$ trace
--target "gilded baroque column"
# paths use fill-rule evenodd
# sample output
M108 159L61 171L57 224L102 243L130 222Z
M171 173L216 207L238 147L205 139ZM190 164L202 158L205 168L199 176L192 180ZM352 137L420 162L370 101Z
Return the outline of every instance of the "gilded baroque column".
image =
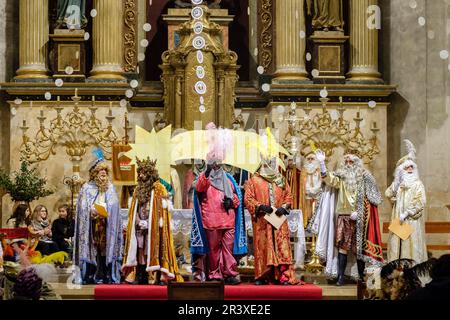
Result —
M122 0L94 0L94 7L97 11L97 16L93 18L93 67L90 79L97 80L126 80L123 76L122 59L123 46L122 33L123 9L123 4Z
M275 2L276 8L276 68L274 81L283 80L308 80L305 65L305 50L306 46L305 25L304 0L283 0Z
M350 70L347 76L349 81L369 81L382 82L381 75L378 70L378 30L376 27L368 25L369 14L368 10L370 6L378 6L378 0L350 0Z
M39 79L48 78L47 57L47 47L49 39L48 0L20 0L19 7L20 36L19 37L19 68L16 73L17 73L16 79Z

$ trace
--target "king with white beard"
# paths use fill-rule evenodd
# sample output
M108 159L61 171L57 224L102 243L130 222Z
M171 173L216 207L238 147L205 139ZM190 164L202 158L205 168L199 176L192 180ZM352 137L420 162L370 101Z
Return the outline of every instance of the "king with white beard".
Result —
M408 150L408 154L398 161L394 180L384 194L390 199L393 205L391 220L400 219L401 223L411 224L413 231L409 239L403 240L390 231L388 243L388 262L404 258L415 260L416 263L422 263L428 259L427 255L425 233L425 223L424 210L426 203L426 194L424 186L419 177L417 165L415 162L415 150L413 145L409 140L405 140Z
M325 184L317 204L317 207L307 229L317 235L316 254L326 263L325 274L333 278L337 278L336 285L340 286L344 284L344 274L363 281L366 263L372 266L381 264L383 260L381 241L381 235L378 212L378 207L382 199L375 180L371 173L363 167L363 163L356 151L349 150L345 153L343 162L340 168L334 172L328 172L325 163L325 154L320 150L316 150L316 157L319 162L322 179Z
M306 228L314 210L317 200L319 197L321 190L322 181L320 173L320 169L319 164L314 153L311 152L306 155L304 163L301 170L300 179L300 209L302 210L303 216L304 227Z

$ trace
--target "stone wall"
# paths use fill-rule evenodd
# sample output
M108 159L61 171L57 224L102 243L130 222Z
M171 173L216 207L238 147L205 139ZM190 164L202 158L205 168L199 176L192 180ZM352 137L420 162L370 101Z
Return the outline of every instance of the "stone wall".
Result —
M441 50L449 50L450 18L450 1L435 1L417 0L415 1L382 1L382 9L383 21L382 26L383 74L388 83L398 85L398 92L392 99L392 104L388 112L388 180L391 180L396 161L406 152L402 139L410 139L415 145L417 149L419 172L427 190L428 203L426 212L428 221L449 221L449 211L445 206L450 204L450 121L449 117L450 103L450 80L449 59L441 59L440 54ZM427 235L429 244L450 244L450 235ZM410 7L410 3L418 3L415 8ZM419 23L424 17L425 25ZM436 252L437 256L443 252Z

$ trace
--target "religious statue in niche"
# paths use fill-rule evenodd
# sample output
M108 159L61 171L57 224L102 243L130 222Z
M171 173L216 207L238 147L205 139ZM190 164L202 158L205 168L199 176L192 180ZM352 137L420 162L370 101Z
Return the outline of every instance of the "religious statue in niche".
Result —
M57 5L57 22L56 24L58 29L62 29L66 28L72 30L77 30L82 29L86 26L88 21L85 15L86 7L86 0L58 0Z
M343 32L344 23L343 14L343 0L307 0L307 9L308 15L312 16L312 26L314 30L321 31L338 31Z
M222 0L205 0L199 4L204 4L208 5L209 8L214 9L220 9L220 4ZM192 7L192 1L190 0L175 0L175 7L180 8L185 8ZM197 1L200 2L202 1Z

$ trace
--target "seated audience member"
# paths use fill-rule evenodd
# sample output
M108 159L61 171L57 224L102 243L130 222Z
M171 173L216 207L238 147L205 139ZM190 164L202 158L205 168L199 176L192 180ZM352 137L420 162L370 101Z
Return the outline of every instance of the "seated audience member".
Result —
M60 205L58 208L58 212L59 218L53 221L52 228L52 237L53 241L57 244L59 251L63 251L68 252L70 251L70 247L71 239L74 235L74 221L72 217L71 208L67 205Z
M30 210L28 205L24 204L20 204L15 210L13 214L11 216L7 221L7 227L10 228L26 228L27 226L26 220L29 216L30 214Z
M43 256L52 254L58 251L58 247L56 243L52 239L52 234L50 222L48 218L48 212L45 206L39 205L34 209L28 229L32 237L38 242L37 246L35 250L40 252Z

